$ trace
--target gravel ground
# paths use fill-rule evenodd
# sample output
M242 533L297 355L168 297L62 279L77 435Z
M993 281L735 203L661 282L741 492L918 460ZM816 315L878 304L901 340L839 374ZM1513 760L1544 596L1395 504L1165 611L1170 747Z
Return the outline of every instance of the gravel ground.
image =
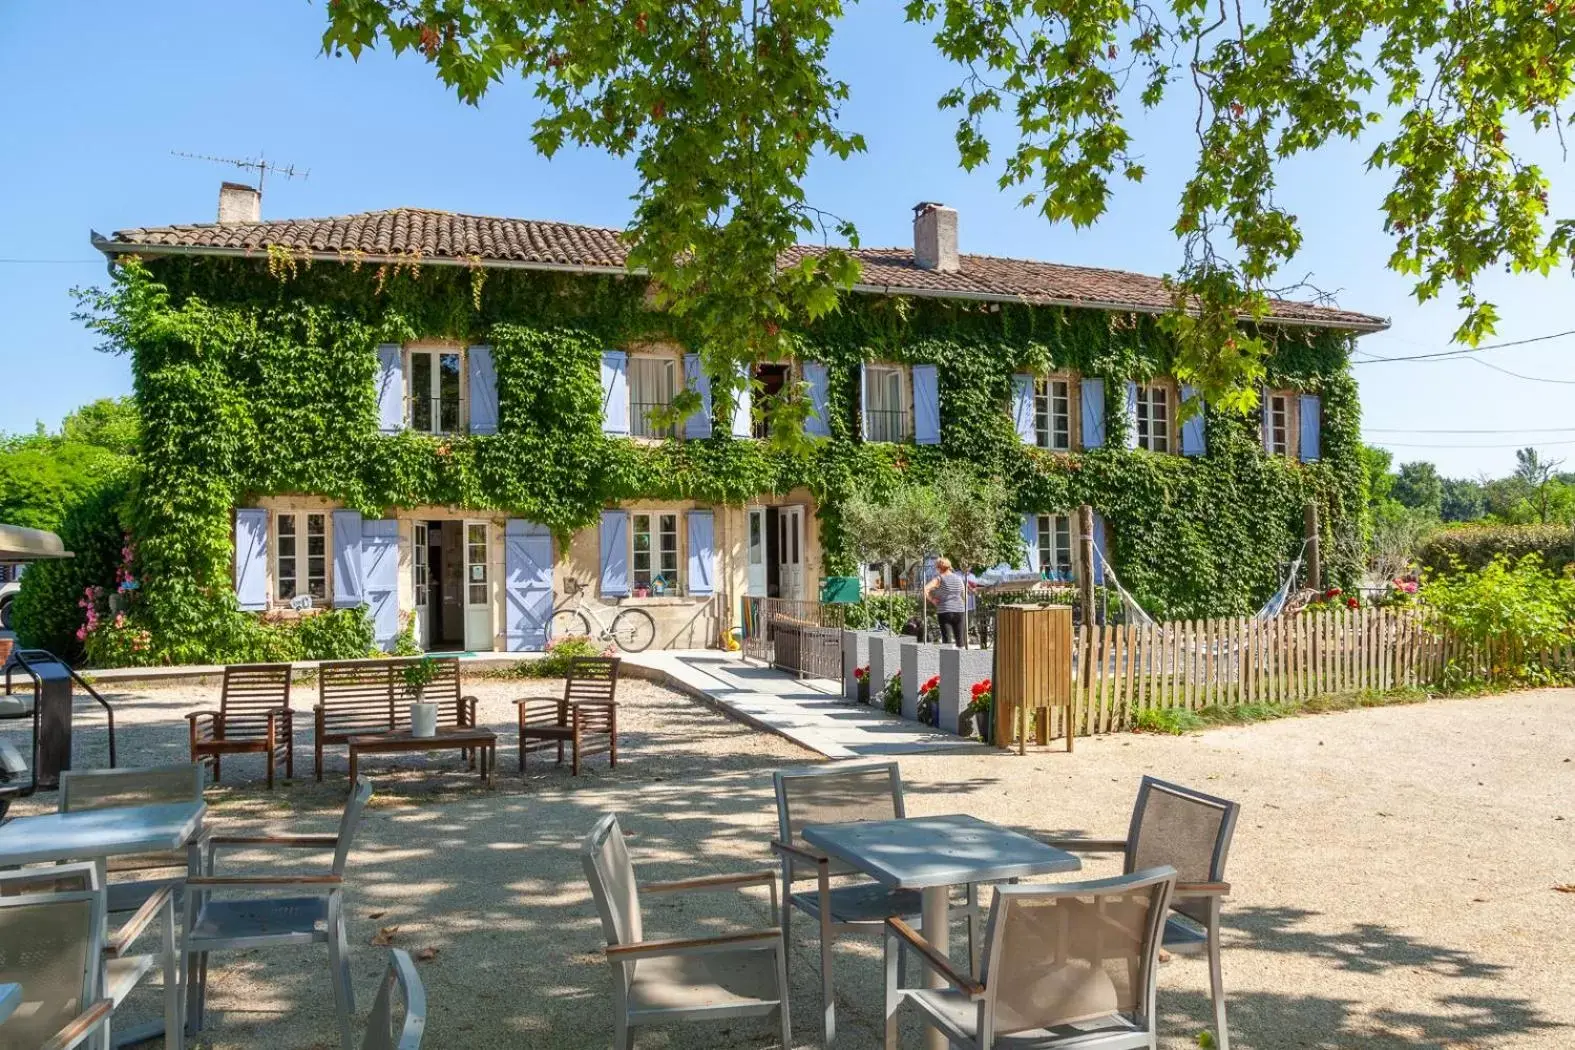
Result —
M1575 880L1575 690L1546 690L1481 700L1440 702L1315 716L1178 738L1122 735L1080 741L1074 756L1051 751L1021 757L983 750L901 759L911 814L966 812L1041 833L1124 834L1138 777L1148 772L1242 801L1244 810L1230 858L1224 965L1235 1047L1568 1047L1574 1037L1575 895L1554 890ZM383 957L369 942L386 927L395 946L436 951L420 968L429 990L428 1047L605 1047L610 1041L610 984L597 920L579 869L578 841L602 811L620 813L643 881L765 867L774 823L769 771L815 757L645 682L622 685L623 762L611 773L600 758L577 780L537 757L526 780L514 772L511 697L556 691L558 683L476 683L483 720L501 732L498 787L488 792L449 755L372 758L365 768L380 790L350 860L350 929L359 1010L368 1009ZM324 954L298 948L215 957L211 972L210 1046L330 1048L335 1042ZM210 793L213 823L228 831L330 831L345 793L343 749L331 754L324 784L311 782L309 734L298 735L298 780L266 793L255 756L226 762L224 785ZM184 711L215 702L213 687L169 687L117 694L123 765L185 758ZM840 1046L879 1047L880 976L875 939L845 938L837 942ZM721 894L646 901L648 936L764 925L764 895ZM1159 974L1164 1047L1189 1048L1209 1022L1207 971L1201 960L1175 958ZM641 1048L774 1046L768 1024L737 1024L647 1030ZM796 1043L818 1045L819 994L814 940L795 936L792 967ZM102 764L103 733L79 729L78 765ZM236 869L268 870L270 857L238 853ZM1112 862L1092 861L1089 875L1111 873Z

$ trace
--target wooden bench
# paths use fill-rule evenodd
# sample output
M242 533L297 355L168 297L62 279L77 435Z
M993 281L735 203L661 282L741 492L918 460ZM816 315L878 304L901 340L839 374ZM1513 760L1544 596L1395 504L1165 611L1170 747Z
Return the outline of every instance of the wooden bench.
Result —
M410 731L409 706L412 698L404 679L404 668L425 658L413 657L326 662L319 665L319 701L314 707L316 780L322 780L324 746L350 743L350 738ZM438 703L438 727L475 727L477 698L462 695L458 657L434 658L439 667L438 677L425 687L424 700ZM469 760L471 748L465 747L463 756Z

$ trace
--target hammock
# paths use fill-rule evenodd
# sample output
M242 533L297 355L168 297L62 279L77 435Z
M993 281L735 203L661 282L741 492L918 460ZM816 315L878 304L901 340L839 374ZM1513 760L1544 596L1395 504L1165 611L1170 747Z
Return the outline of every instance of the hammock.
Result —
M1121 584L1113 569L1099 549L1098 545L1094 545L1093 549L1095 556L1103 570L1103 575L1107 584L1115 589L1120 598L1123 610L1125 623L1135 625L1155 625L1154 621ZM1107 607L1104 619L1109 623L1108 610L1108 596L1106 596Z
M1310 536L1304 542L1290 565L1286 576L1280 587L1253 617L1254 621L1263 622L1279 617L1294 589L1295 584L1308 545L1311 541Z

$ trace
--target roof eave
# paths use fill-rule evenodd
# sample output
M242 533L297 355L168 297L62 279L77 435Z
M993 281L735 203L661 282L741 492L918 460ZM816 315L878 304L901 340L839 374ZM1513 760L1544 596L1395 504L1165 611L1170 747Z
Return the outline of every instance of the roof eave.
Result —
M627 267L501 259L472 260L459 258L313 250L303 254L315 261L438 265L561 272L621 276L642 276L646 271ZM1124 301L1025 296L990 292L951 291L898 285L857 283L851 290L866 294L1076 308L1161 315L1170 311L1165 307ZM91 244L110 259L120 255L186 255L256 259L264 256L264 250L202 246L134 244L93 235ZM1373 318L1365 321L1280 317L1270 316L1264 322L1282 326L1341 330L1365 334L1387 330L1391 326L1387 319Z

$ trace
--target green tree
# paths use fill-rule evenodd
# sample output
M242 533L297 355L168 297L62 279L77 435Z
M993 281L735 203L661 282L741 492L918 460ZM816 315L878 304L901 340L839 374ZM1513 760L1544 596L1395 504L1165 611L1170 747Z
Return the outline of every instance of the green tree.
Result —
M102 398L80 408L65 417L61 429L61 439L66 442L93 446L123 455L131 455L135 452L140 436L140 417L133 399L128 398Z
M1443 483L1433 463L1425 461L1418 461L1400 465L1392 487L1392 498L1407 508L1435 516L1440 516L1443 498Z
M1470 479L1445 478L1442 483L1442 496L1440 508L1440 518L1447 522L1469 522L1479 520L1486 512L1487 506L1483 483Z
M1566 2L1437 4L1400 0L1267 0L1260 5L1106 2L907 0L904 17L932 32L935 48L959 65L961 81L938 100L959 115L955 136L963 168L995 165L998 184L1050 221L1089 226L1108 209L1114 180L1144 178L1135 109L1185 108L1197 142L1173 229L1180 243L1170 323L1181 344L1175 371L1212 401L1243 410L1256 402L1266 336L1241 321L1263 318L1280 271L1302 246L1301 223L1277 197L1277 168L1338 139L1370 143L1365 165L1394 177L1381 216L1396 245L1390 261L1425 302L1452 285L1464 317L1456 337L1471 344L1493 331L1497 312L1475 292L1478 275L1503 267L1545 274L1571 258L1575 221L1549 219L1546 176L1526 155L1537 136L1558 134L1575 80L1575 6ZM810 205L802 186L812 157L846 158L866 147L858 133L840 126L848 89L826 66L843 5L802 0L664 5L587 0L571 4L502 0L333 0L327 6L324 50L353 57L380 43L424 57L462 100L474 103L508 75L524 78L538 101L531 142L549 157L567 142L633 158L638 176L630 263L647 269L664 304L694 323L694 342L721 376L736 374L729 362L788 353L784 323L825 314L858 277L856 261L837 251L793 253L800 237L836 233L856 245L856 230Z
M1393 455L1390 451L1376 446L1364 445L1361 451L1362 461L1366 478L1369 506L1376 509L1391 500L1396 479L1392 471Z
M1556 475L1564 460L1547 460L1536 449L1527 447L1516 451L1517 464L1511 478L1522 487L1538 521L1548 523L1555 508L1553 489L1557 486Z

